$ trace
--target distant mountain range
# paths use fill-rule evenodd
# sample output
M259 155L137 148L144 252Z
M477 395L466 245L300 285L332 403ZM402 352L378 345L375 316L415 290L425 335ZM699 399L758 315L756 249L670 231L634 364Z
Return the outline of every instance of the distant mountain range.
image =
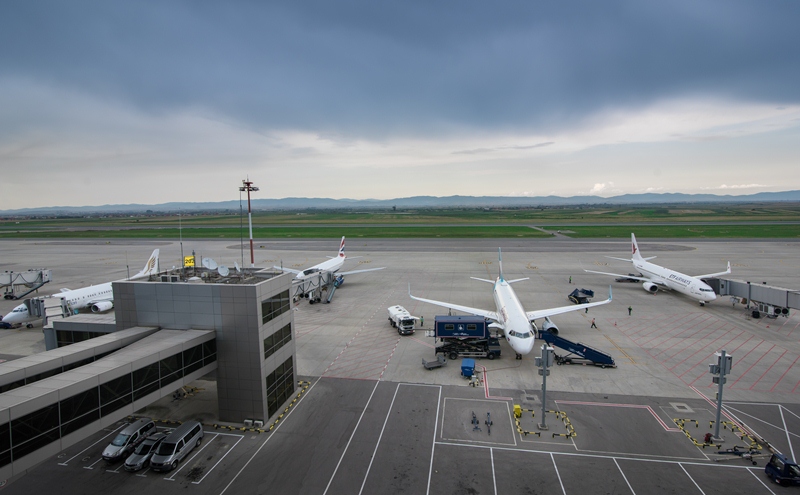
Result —
M386 200L367 199L363 200L345 199L313 198L252 199L253 210L357 209L426 208L450 208L459 207L484 208L601 205L637 205L660 204L796 202L800 202L800 190L782 192L766 192L748 195L725 195L666 193L628 194L606 198L595 196L578 196L566 197L552 196L530 197L464 196L437 197L433 196L419 196ZM183 211L188 212L239 210L240 202L235 200L216 202L175 202L149 205L135 204L69 207L45 207L8 210L0 210L0 214L7 216L50 216L59 215L68 216L93 214L158 213Z

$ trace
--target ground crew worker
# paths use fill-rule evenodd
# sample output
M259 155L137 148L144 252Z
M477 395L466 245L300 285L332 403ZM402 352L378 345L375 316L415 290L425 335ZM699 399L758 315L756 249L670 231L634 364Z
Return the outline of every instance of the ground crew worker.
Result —
M632 308L630 305L628 308L629 316L630 316L632 312Z
M569 284L573 283L572 282L572 278L573 277L569 276Z
M420 316L420 326L423 327L424 325L424 316Z
M595 320L595 318L592 318L591 325L590 329L591 328L597 328Z

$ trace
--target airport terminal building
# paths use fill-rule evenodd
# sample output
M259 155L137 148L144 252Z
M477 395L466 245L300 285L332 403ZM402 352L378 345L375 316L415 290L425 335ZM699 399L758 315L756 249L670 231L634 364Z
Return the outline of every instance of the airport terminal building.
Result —
M107 318L68 318L45 330L49 351L0 364L0 480L22 474L40 462L199 378L216 370L220 421L239 423L249 420L266 422L296 390L296 355L290 292L292 276L271 272L252 272L232 277L216 277L210 273L184 281L174 276L161 276L155 281L123 281L113 283L115 322Z

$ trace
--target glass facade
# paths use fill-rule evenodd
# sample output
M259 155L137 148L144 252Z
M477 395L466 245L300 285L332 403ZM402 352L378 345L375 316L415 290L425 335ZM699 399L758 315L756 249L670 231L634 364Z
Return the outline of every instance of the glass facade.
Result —
M59 366L51 370L16 381L4 385L0 385L0 393L4 393L19 387L68 371L93 362L115 351L113 350L105 353L69 364L63 366Z
M124 406L177 380L216 360L216 345L206 342L157 362L137 369L130 373L103 383L98 386L77 394L21 417L0 425L0 468L33 452ZM291 359L288 367L291 374Z
M294 386L293 361L291 357L280 365L271 373L266 378L268 413L270 417L277 412L282 404L291 396L294 391Z
M288 324L263 340L264 348L264 359L266 359L287 343L291 341L292 337L291 324Z
M291 302L288 289L267 299L262 302L262 324L265 324L280 315L288 311L289 311Z
M58 330L56 332L57 347L62 347L105 335L108 333L94 332L78 332Z

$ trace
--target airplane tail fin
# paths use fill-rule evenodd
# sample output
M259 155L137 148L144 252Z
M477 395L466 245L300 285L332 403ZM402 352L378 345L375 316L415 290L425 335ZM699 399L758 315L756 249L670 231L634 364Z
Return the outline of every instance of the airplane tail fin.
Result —
M140 272L135 275L131 277L131 280L146 278L159 272L159 249L155 249L146 263L144 267Z
M632 232L631 236L632 248L632 260L642 261L643 259L639 250L639 248L634 234Z
M345 251L345 236L343 236L341 240L340 247L338 253L338 257L342 258L346 258Z
M502 257L501 248L498 248L498 260L499 274L499 278L500 280L504 280L502 265Z

